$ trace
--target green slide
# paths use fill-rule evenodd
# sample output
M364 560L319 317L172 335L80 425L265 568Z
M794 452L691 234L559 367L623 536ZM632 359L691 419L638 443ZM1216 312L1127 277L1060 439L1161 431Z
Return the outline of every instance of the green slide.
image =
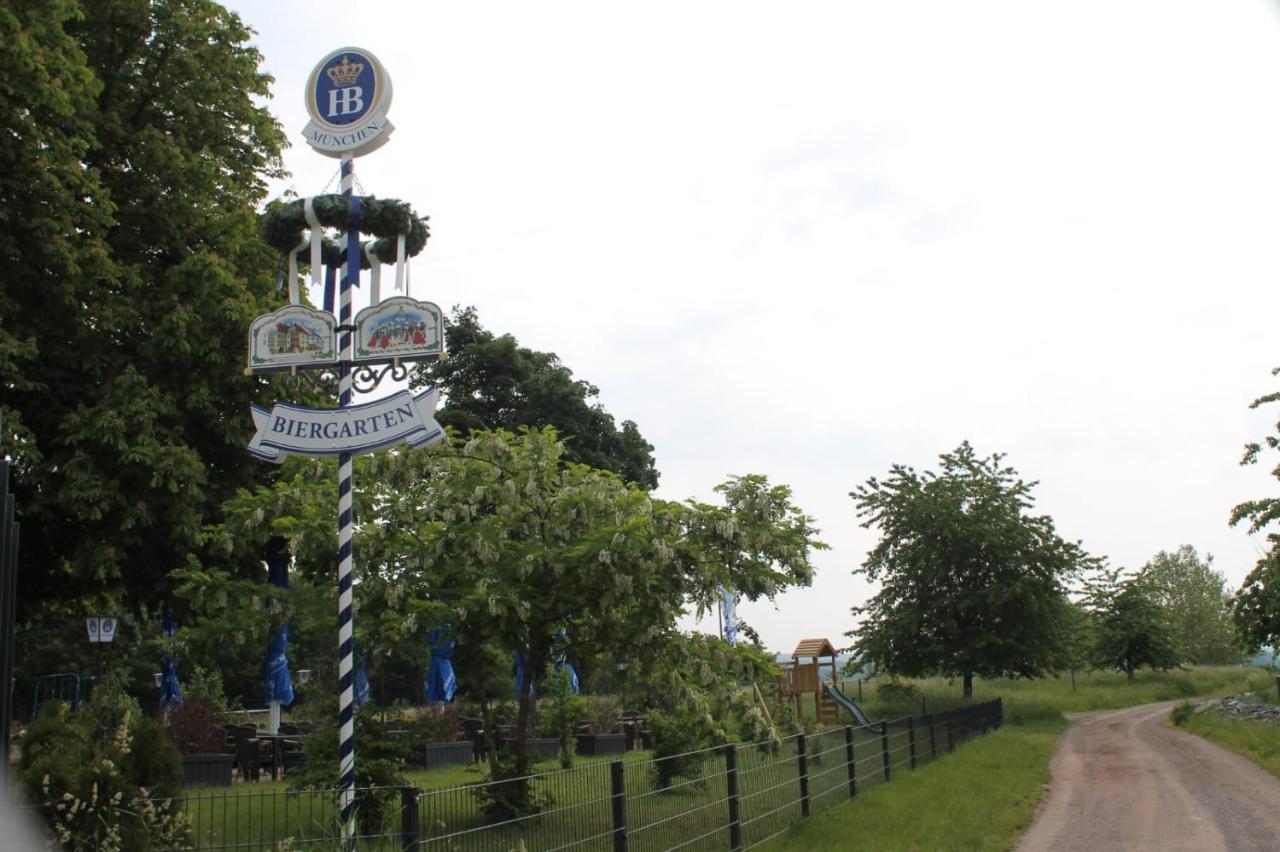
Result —
M863 726L870 725L871 721L859 705L847 697L832 685L827 683L822 684L827 694L842 707L851 714L854 720L858 725Z

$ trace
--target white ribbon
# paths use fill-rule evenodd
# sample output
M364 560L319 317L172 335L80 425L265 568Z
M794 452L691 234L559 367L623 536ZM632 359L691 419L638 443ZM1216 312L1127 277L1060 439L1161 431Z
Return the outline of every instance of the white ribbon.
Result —
M407 295L406 272L406 234L398 234L397 240L396 280L395 285L397 291L404 291Z
M369 248L373 241L367 241L362 244L362 249L364 256L370 265L370 282L371 286L370 295L370 305L377 305L380 301L380 275L382 262Z
M308 247L310 241L309 237L304 237L302 240L294 249L289 252L288 259L289 293L290 304L301 304L298 284L297 253L302 250Z
M304 214L310 230L311 266L311 283L313 287L323 287L322 272L322 260L321 253L323 237L323 231L314 209L313 198L309 197L304 200Z

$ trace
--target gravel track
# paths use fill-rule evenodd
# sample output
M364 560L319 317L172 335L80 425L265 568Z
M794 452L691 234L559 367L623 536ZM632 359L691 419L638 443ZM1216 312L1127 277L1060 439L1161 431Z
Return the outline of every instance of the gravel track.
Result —
M1062 737L1051 762L1052 782L1034 821L1017 846L1018 852L1109 852L1113 850L1187 850L1191 852L1273 852L1280 849L1280 781L1246 759L1199 738L1166 726L1165 721L1176 702L1163 702L1118 710L1068 715L1075 722Z

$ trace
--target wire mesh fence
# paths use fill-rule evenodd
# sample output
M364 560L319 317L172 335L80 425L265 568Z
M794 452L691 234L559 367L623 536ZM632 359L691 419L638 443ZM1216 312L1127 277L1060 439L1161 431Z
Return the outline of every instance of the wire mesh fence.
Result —
M972 737L1001 726L1003 705L998 701L860 726L851 726L758 743L728 745L647 760L597 763L524 777L424 790L411 787L370 788L357 791L358 850L477 850L603 850L645 852L660 850L740 850L758 845L806 817L820 813L945 754ZM337 791L194 792L172 803L190 820L193 849L213 851L340 848Z

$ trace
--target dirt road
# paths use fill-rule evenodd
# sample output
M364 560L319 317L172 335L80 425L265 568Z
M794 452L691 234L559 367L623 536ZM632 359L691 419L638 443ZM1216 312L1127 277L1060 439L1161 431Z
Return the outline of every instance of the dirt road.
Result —
M1167 727L1164 722L1176 701L1118 710L1071 715L1075 722L1064 735L1051 762L1052 784L1036 818L1018 845L1019 852L1108 852L1112 850L1146 850L1202 852L1280 851L1280 781L1243 758L1196 737Z

